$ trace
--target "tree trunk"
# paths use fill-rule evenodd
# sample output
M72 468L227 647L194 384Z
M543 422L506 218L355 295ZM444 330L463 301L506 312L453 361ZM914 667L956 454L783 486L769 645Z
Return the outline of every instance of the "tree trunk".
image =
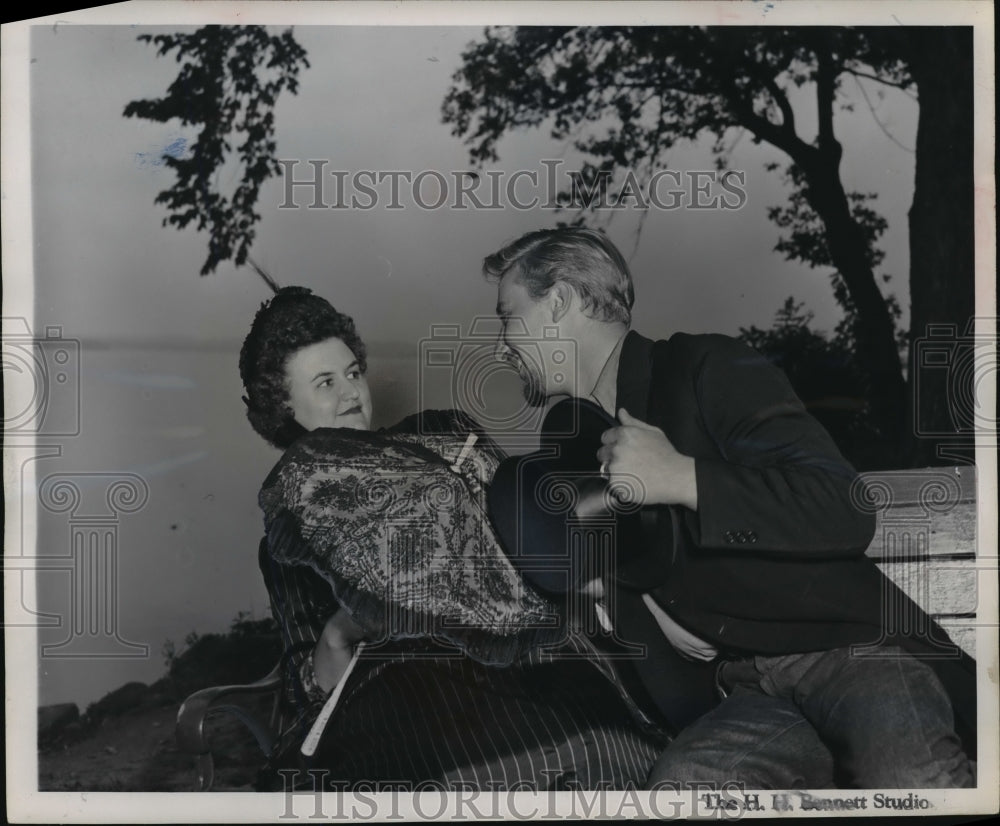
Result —
M849 203L840 178L837 160L840 156L816 154L806 162L798 160L806 175L808 201L824 223L829 251L834 264L844 281L856 308L858 323L856 331L859 361L868 374L868 398L874 422L880 433L880 448L876 455L868 456L863 469L880 469L898 466L903 461L904 431L906 420L905 385L899 353L896 345L894 324L884 297L879 289L868 259L869 249L863 233L851 215Z
M973 460L971 429L975 424L972 352L968 339L975 309L974 249L973 104L972 27L927 27L913 30L909 64L918 88L919 102L914 199L909 212L911 321L908 375L912 401L907 431L910 441L910 461L914 466Z

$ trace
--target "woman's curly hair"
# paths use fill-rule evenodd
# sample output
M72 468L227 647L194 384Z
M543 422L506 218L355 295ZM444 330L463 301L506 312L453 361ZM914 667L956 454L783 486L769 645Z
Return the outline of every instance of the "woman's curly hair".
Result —
M286 287L279 290L273 298L262 304L242 345L239 360L240 375L247 394L244 398L248 418L255 431L275 447L285 449L306 430L294 419L294 413L288 405L289 393L286 377L287 360L302 348L333 338L341 339L355 356L362 374L367 370L365 347L350 317L337 311L330 303L303 287Z

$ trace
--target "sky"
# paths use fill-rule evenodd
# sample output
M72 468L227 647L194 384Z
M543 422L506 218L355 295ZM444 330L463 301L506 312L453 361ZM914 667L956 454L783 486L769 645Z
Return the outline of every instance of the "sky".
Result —
M128 100L161 95L176 72L176 63L135 38L149 27L57 27L33 31L32 126L35 222L59 235L35 245L39 316L70 317L77 336L105 341L239 341L255 304L267 291L251 270L225 263L210 277L197 276L207 250L205 234L160 228L166 210L152 200L173 182L173 173L157 159L193 137L190 128L120 117ZM527 229L553 225L559 216L550 210L424 210L404 196L402 210L311 210L309 191L294 190L299 209L279 209L286 200L284 180L270 179L257 205L263 217L252 254L279 282L309 285L352 313L370 341L409 343L426 334L430 323L460 320L490 309L489 288L478 275L481 257ZM278 156L293 161L300 180L309 174L308 160L327 160L325 171L395 170L452 172L472 169L464 147L440 118L441 104L464 47L479 35L479 28L351 28L299 27L294 34L310 56L297 97L285 94L277 109ZM741 137L728 167L746 174L747 205L740 210L651 210L637 247L638 209L615 214L607 231L630 257L639 297L636 325L655 334L693 328L732 332L749 323L767 324L787 294L804 299L827 329L838 318L825 271L814 272L772 253L778 231L766 221L766 207L781 203L787 192L778 177L762 167L782 154ZM912 194L913 154L891 143L859 97L857 110L837 124L845 147L844 176L847 185L875 192L889 221L886 271L898 275L891 287L906 302L907 251L904 216ZM561 173L580 168L574 149L537 129L509 135L498 146L500 161L489 169L542 171L541 159L562 160ZM903 94L895 92L877 103L879 120L905 147L913 148L917 105ZM666 162L680 172L711 170L710 139L671 151ZM814 116L808 97L801 95L800 120L807 135ZM410 311L433 292L436 318ZM235 170L227 168L219 185L232 187ZM425 181L425 202L433 200L435 186ZM323 196L334 201L332 175ZM858 94L849 80L844 94Z
M77 344L69 383L53 388L51 407L78 411L74 433L48 437L55 455L30 460L20 453L13 473L34 474L44 493L64 477L81 491L84 504L67 513L22 487L21 514L38 511L38 543L56 557L21 598L25 626L42 614L39 643L51 646L39 660L38 701L88 703L130 678L150 682L163 674L163 644L180 644L188 632L222 632L240 611L264 617L268 604L255 562L261 523L256 489L278 455L252 432L243 414L237 364L239 345L268 289L252 270L223 263L213 275L198 276L207 251L206 235L160 226L166 213L153 199L174 180L159 158L193 138L177 123L160 124L121 116L128 101L162 95L178 66L136 39L141 33L178 30L178 25L66 25L34 26L30 34L30 172L35 336L48 329ZM461 405L465 400L420 372L420 342L433 342L440 325L456 325L466 335L478 316L492 317L496 289L480 277L481 258L517 235L571 216L546 210L423 209L406 196L403 210L387 209L385 196L374 209L307 209L308 192L293 190L301 208L283 209L286 181L274 178L263 187L257 208L262 216L252 254L282 285L305 284L353 316L370 349L376 426L387 425L420 407ZM464 48L480 36L481 26L298 26L293 31L312 64L301 73L299 95L282 97L276 111L279 158L297 162L296 177L307 177L309 159L352 175L360 170L452 173L471 169L466 148L441 120L441 104ZM764 164L783 160L779 152L734 134L729 168L745 174L746 203L740 209L678 210L622 211L601 223L628 258L636 284L635 328L653 338L679 331L737 333L741 326L768 326L786 297L794 296L816 314L816 328L831 330L839 318L826 271L808 269L775 253L778 231L767 219L767 209L787 199L785 184ZM911 201L917 105L910 95L866 84L873 112L852 80L842 90L856 105L835 122L844 150L842 172L846 187L878 194L877 206L890 224L883 240L891 291L908 307L906 212ZM114 631L79 657L64 656L77 642L71 615L85 600L86 573L73 572L70 550L84 515L104 519L114 551L98 579L113 584L102 598L115 605ZM485 167L507 176L519 170L543 172L543 160L578 170L581 158L542 128L511 133L498 144L499 161ZM710 139L672 149L665 164L683 173L713 169ZM107 509L107 486L118 479L134 485L142 505L132 511ZM806 136L815 117L807 89L793 100ZM494 405L517 391L508 374L490 377ZM232 171L226 170L219 183L232 186Z

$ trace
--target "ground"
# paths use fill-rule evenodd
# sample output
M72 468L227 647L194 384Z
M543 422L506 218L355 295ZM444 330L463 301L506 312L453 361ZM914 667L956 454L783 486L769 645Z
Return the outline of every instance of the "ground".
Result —
M197 791L197 777L193 758L179 751L173 738L177 706L160 706L131 711L116 717L105 718L93 731L79 737L65 739L42 749L39 754L39 791ZM222 719L211 722L214 742L218 745L214 791L252 791L252 783L264 759L251 737L243 732L238 723Z
M197 778L194 757L179 751L173 733L180 703L193 692L209 686L250 683L268 673L281 654L281 644L270 620L252 621L238 616L228 634L191 635L186 650L170 658L166 676L151 685L129 682L90 705L79 719L40 732L38 760L39 791L197 791ZM214 791L249 791L265 759L249 732L230 715L215 715L205 720L206 731L216 757Z

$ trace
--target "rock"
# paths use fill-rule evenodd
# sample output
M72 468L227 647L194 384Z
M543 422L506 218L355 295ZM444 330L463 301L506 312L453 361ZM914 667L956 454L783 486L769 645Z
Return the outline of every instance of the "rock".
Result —
M126 712L139 707L147 700L150 692L149 688L146 684L139 682L130 682L109 693L88 707L87 716L92 720L101 720L111 717L116 717Z
M38 712L38 737L40 741L53 738L69 725L77 721L80 716L78 706L74 703L63 703L39 707Z

